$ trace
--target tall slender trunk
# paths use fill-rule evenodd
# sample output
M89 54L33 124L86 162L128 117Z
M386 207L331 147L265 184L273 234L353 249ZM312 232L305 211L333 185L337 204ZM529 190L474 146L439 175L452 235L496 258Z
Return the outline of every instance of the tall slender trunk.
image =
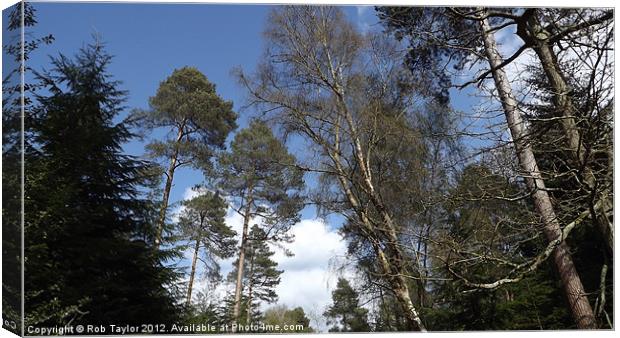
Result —
M553 90L553 101L557 111L562 115L560 121L575 168L579 170L583 169L584 181L588 189L593 192L597 189L596 184L596 178L591 167L587 164L586 153L578 127L577 110L571 96L571 89L566 81L563 73L558 64L557 57L548 40L550 34L538 22L533 11L526 20L527 28L519 31L522 38L532 44L533 49L538 57L544 72ZM606 215L606 211L612 208L613 202L604 190L601 195L596 197L603 201L602 211L596 210L591 210L594 222L604 240L607 251L613 258L614 235L613 223ZM592 205L597 204L594 200Z
M239 320L241 300L243 285L242 283L243 281L245 258L246 249L247 245L248 229L250 220L252 199L251 195L252 193L252 188L250 187L247 194L247 203L244 212L244 217L242 238L240 247L238 263L237 268L237 273L235 293L235 301L233 311L233 317L235 321Z
M402 257L391 257L392 259L388 258L386 253L377 243L373 243L373 247L378 257L378 259L383 271L386 275L387 279L394 294L403 311L403 313L409 329L423 332L427 331L419 316L416 308L411 299L408 286L402 272Z
M183 128L179 128L174 152L172 158L171 156L169 167L166 173L166 181L164 189L161 208L157 226L157 230L155 240L155 249L158 250L161 244L163 231L165 223L169 199L170 194L175 170L176 171L179 152L178 143L182 140L183 134Z
M361 226L365 227L364 232L378 258L378 262L395 295L396 299L402 307L408 325L410 329L426 332L426 329L420 318L418 313L409 295L409 290L407 286L402 265L402 256L398 256L400 252L390 216L386 213L381 204L377 202L376 196L372 193L370 195L382 216L389 231L382 230L376 228L368 217L344 178L344 172L341 165L339 156L337 152L331 154L335 165L339 173L338 178L348 200L354 210L360 218ZM386 242L383 246L378 242L382 240ZM371 180L366 180L366 184L371 184ZM390 250L387 254L384 246ZM381 238L386 235L389 238Z
M249 274L248 279L249 277L248 290L247 299L246 320L246 324L249 325L251 324L252 312L252 306L251 308L252 300L253 285L252 281L254 270L254 253L252 253L250 259L249 270Z
M362 189L380 214L385 227L377 227L368 217L366 212L347 183L345 171L343 170L340 155L340 118L335 126L335 151L328 151L339 173L338 178L352 208L358 215L366 237L371 244L379 260L380 265L403 311L410 329L426 332L426 329L409 295L409 290L404 276L406 272L403 265L402 253L399 247L395 226L390 216L376 192L372 179L372 174L370 166L370 157L364 154L358 132L352 115L349 111L340 85L336 85L335 92L338 98L338 103L342 113L342 117L348 128L352 143L355 158L363 179L361 184L365 185ZM333 78L337 78L334 68L330 67Z
M196 269L196 265L199 252L200 244L200 239L197 239L195 244L194 253L192 261L191 271L190 276L188 288L187 298L186 302L187 306L191 305L191 300L193 285Z
M535 207L542 220L544 232L549 242L562 237L562 232L534 156L531 145L527 139L526 128L520 112L517 109L517 103L513 95L508 79L504 70L497 67L502 63L502 59L497 49L496 43L489 24L484 18L481 22L481 32L484 42L486 56L493 71L493 76L511 133L521 169L524 173L527 186L532 192ZM575 267L567 244L563 241L554 249L553 257L563 285L565 295L569 304L569 309L578 327L582 329L595 329L596 325L592 309L588 301L583 285Z

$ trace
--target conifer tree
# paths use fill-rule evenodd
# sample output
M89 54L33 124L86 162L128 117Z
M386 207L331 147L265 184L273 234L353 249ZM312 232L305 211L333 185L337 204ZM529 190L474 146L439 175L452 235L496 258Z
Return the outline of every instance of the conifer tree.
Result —
M167 137L163 140L153 140L147 147L150 156L168 162L168 168L164 174L166 178L163 193L162 201L155 240L155 245L157 249L161 243L165 225L170 193L175 172L178 168L189 165L209 171L209 160L212 156L215 149L221 149L229 132L236 128L236 121L237 115L232 109L232 102L223 100L216 92L216 87L198 69L191 67L184 67L174 71L171 76L161 83L155 95L149 99L150 111L134 111L135 118L144 122L147 129L152 130L160 127L167 132Z
M259 301L264 301L268 303L275 303L278 299L275 289L280 282L280 275L284 272L281 270L276 270L277 263L270 258L275 254L269 248L266 241L266 232L257 225L254 225L248 235L248 239L245 257L247 263L245 267L243 286L248 289L245 295L246 324L250 324L255 317L252 312L253 308L257 306ZM234 268L230 274L229 279L236 280L239 259L234 264Z
M575 265L567 238L572 228L582 221L582 217L565 219L552 198L545 184L547 174L539 166L534 151L536 140L529 129L527 114L523 114L523 104L519 100L506 71L506 66L516 60L522 53L531 48L539 55L546 50L547 57L555 60L540 60L549 77L553 77L556 108L560 108L561 115L553 117L552 123L559 123L564 131L564 147L568 146L577 162L582 162L584 147L577 143L586 138L580 137L574 118L574 107L567 96L570 91L557 68L557 59L549 49L551 40L557 43L585 29L604 23L608 25L612 16L611 11L562 11L562 15L552 10L547 13L549 18L561 18L541 25L535 9L499 8L431 8L379 7L379 17L397 38L406 40L410 47L407 62L413 72L417 74L428 65L442 76L449 79L448 64L459 70L481 63L486 63L486 69L476 74L474 78L457 86L461 88L474 84L482 84L492 76L495 91L493 95L501 105L510 132L515 155L513 161L519 165L519 179L524 181L531 192L531 201L540 217L541 231L549 241L547 247L532 264L521 265L531 272L547 257L554 261L573 317L579 328L592 329L597 327L593 310L587 298L581 275ZM605 209L609 195L604 187L600 193L600 203L595 202L584 213L596 218L606 243L613 242L610 229L612 224L605 210L597 215L597 209ZM525 42L509 56L504 56L499 50L495 35L507 27L514 27L514 32ZM594 176L587 173L591 170L585 163L572 168L585 176L578 179L586 183L583 188L587 189ZM573 41L580 47L567 49L582 55L576 58L583 61L591 51L583 52L582 47L593 41L588 37L588 41ZM503 278L493 282L479 284L484 288L493 288L508 282L518 282L521 278ZM592 83L596 73L606 73L594 66L592 76L579 76ZM443 95L447 95L449 86L444 86ZM564 26L561 21L570 21L569 26ZM594 193L591 202L599 198ZM552 28L555 34L545 31ZM603 27L601 34L608 34ZM574 210L580 205L573 205ZM609 43L610 39L602 39Z
M335 324L329 331L332 332L366 332L370 331L370 327L368 323L367 316L368 311L360 306L358 294L351 286L347 280L339 277L336 289L332 293L332 303L325 312L324 315L328 320L328 324Z
M254 302L249 303L245 294L241 296L241 300L239 310L239 316L234 316L235 304L236 304L234 291L230 293L227 293L223 300L221 305L218 309L219 325L232 325L230 324L245 325L248 323L248 312L251 318L261 318L261 313L259 307L259 303L254 301Z
M236 234L224 221L226 213L227 206L224 200L220 198L217 194L207 191L200 195L183 202L183 209L179 217L178 225L183 237L193 243L193 255L190 276L188 284L187 298L186 303L189 307L191 303L194 280L201 249L204 249L203 258L200 259L205 265L207 269L206 274L218 278L220 268L217 259L228 258L235 252L235 246L236 242L234 238Z
M252 121L249 127L237 133L231 145L231 151L223 154L219 157L220 183L223 190L233 198L233 209L243 217L243 229L237 265L243 268L237 269L233 317L239 320L240 314L244 275L247 267L246 258L250 225L251 220L261 220L265 235L263 240L275 242L293 240L288 231L299 219L299 212L303 206L303 199L300 193L304 186L303 172L295 166L295 157L289 153L284 145L274 135L266 123L258 121Z
M37 116L34 141L39 156L29 163L31 169L26 180L26 187L29 197L26 202L25 255L25 299L26 325L45 326L61 326L67 324L137 324L150 322L171 323L177 319L176 296L173 282L177 277L176 271L161 265L164 253L154 255L151 247L137 233L149 226L151 206L139 190L149 182L148 164L122 153L122 144L134 138L128 121L114 122L123 108L126 92L119 89L119 82L112 80L107 71L111 58L98 42L84 48L73 58L62 55L52 59L52 70L38 75L39 80L46 85L47 95L38 97Z
M532 235L538 230L530 224L535 224L535 217L526 199L519 202L492 198L501 194L508 196L518 195L523 186L494 171L490 163L481 162L467 166L462 171L447 203L449 215L446 219L446 229L434 244L436 273L439 278L433 282L433 293L436 305L425 313L429 328L434 330L529 329L547 329L572 327L570 317L558 283L554 282L553 266L548 261L517 282L489 290L476 290L458 278L450 279L451 273L456 271L464 280L475 281L483 277L493 280L505 275L514 267L505 262L523 263L533 258L544 246L543 240Z

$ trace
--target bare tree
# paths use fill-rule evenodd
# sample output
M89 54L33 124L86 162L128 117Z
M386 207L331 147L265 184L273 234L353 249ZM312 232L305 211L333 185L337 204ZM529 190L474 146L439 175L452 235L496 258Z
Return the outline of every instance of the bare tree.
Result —
M240 73L241 82L248 88L253 103L263 107L267 118L272 118L288 132L299 134L311 142L320 157L319 161L302 169L321 174L324 195L320 206L346 216L348 229L368 244L377 259L378 268L376 277L381 279L403 309L408 329L426 331L425 327L411 298L408 280L409 261L404 253L400 233L404 227L395 220L395 209L385 201L390 189L396 185L383 186L383 181L391 178L387 172L377 170L382 157L389 159L394 153L384 153L380 147L387 142L400 142L392 151L410 154L413 162L424 152L416 140L416 133L408 128L413 99L408 73L399 63L403 53L381 36L362 36L345 20L341 11L332 7L288 6L274 10L270 15L266 36L268 45L263 63L259 64L255 77ZM402 171L409 174L416 171Z

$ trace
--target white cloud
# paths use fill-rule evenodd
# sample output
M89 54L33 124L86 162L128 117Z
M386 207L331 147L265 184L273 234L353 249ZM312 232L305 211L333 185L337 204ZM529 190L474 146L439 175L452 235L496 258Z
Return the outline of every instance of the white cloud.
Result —
M184 191L182 201L183 201L191 199L200 195L206 191L204 188L200 189L196 189L193 187L187 187ZM185 207L179 204L177 204L171 211L171 216L170 216L172 223L178 223L180 212L181 214Z
M313 327L323 330L325 325L322 313L331 301L331 293L335 287L339 275L330 268L333 259L342 258L346 251L346 245L336 230L332 229L323 221L319 219L305 219L291 227L291 232L295 237L294 242L285 244L286 248L295 254L291 257L286 256L282 249L271 245L271 250L275 252L273 258L278 264L278 269L283 270L281 281L276 290L279 297L278 304L284 304L291 308L301 306L311 319ZM214 297L224 297L227 291L231 291L235 288L229 283L223 283L215 290L206 290L207 284L201 280L202 266L197 271L197 279L194 289L198 291L208 292ZM243 224L243 217L230 208L224 222L236 231L240 240ZM232 264L237 257L233 257L220 262L222 275L224 279L232 269ZM186 251L185 256L188 262L192 253ZM262 304L263 310L275 304ZM186 197L192 194L186 192Z
M335 256L344 254L346 248L341 236L335 231L329 229L327 225L321 219L305 219L293 226L291 232L295 237L295 241L284 246L294 253L294 257L286 257L282 251L275 248L276 253L273 258L278 262L281 269L288 270L302 270L314 268L322 264L321 267L326 269L330 259Z
M294 241L282 245L292 252L294 256L286 256L281 248L270 245L271 250L275 252L273 258L278 264L278 269L283 270L281 281L276 290L279 297L278 304L284 304L291 308L301 306L311 319L313 327L321 330L326 327L322 315L325 309L331 302L331 293L335 287L339 274L332 268L332 264L336 259L342 261L346 251L346 244L338 233L322 220L316 219L304 219L292 226L290 231L294 236ZM199 291L207 293L213 298L219 298L225 296L227 292L233 290L234 286L229 283L223 283L214 290L208 290L208 283L202 278L204 267L199 263L195 280L193 296L196 297ZM225 223L236 232L238 241L240 240L243 226L243 217L230 207L225 218ZM236 256L220 261L222 275L225 279L232 269L232 265ZM193 246L184 252L184 259L179 265L189 267L193 254ZM198 196L200 192L188 187L184 192L183 198L188 199ZM177 214L182 211L182 207L178 207L174 213L173 219L178 218ZM275 304L262 304L263 310ZM260 220L252 219L250 224L254 224ZM345 273L349 278L350 273Z
M285 304L291 307L302 306L307 313L316 307L322 309L331 302L331 292L335 286L337 277L330 267L330 262L335 258L344 256L346 251L346 245L339 234L327 226L321 219L306 219L295 225L291 230L295 237L295 241L285 246L294 253L294 257L288 257L280 250L275 249L274 260L279 264L278 268L284 270L281 281L276 290L279 296L279 303Z

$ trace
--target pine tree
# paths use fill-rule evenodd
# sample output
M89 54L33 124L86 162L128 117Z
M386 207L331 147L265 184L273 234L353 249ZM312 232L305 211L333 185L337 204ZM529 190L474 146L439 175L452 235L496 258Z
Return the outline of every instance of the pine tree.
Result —
M251 318L261 318L261 313L259 307L259 303L255 301L249 302L246 295L242 295L239 310L239 316L234 315L236 300L234 292L230 292L225 295L221 305L218 309L219 325L229 325L229 328L232 324L243 325L247 325L248 321L248 312Z
M517 282L488 290L476 290L462 281L474 282L497 279L508 274L514 267L504 262L524 263L528 261L545 247L543 240L531 235L537 231L532 208L526 198L518 202L496 198L492 196L519 196L524 187L493 170L489 164L483 162L466 166L457 178L457 184L446 203L449 214L446 220L446 232L437 238L435 250L437 258L434 262L439 279L431 283L436 305L425 312L429 328L433 330L465 330L548 329L571 327L571 319L551 264L547 262ZM453 278L456 270L461 278ZM447 280L441 282L441 276Z
M335 324L329 331L332 332L366 332L370 331L370 327L368 323L367 316L368 310L360 307L358 294L351 286L347 280L339 277L336 289L332 293L332 303L325 312L324 315L328 320L328 324Z
M299 212L303 206L303 199L299 192L304 188L303 172L296 167L295 157L288 152L284 144L275 137L269 127L264 122L252 121L249 127L237 133L231 145L231 151L223 154L219 157L220 183L221 188L233 199L233 209L243 217L243 230L239 252L238 263L241 268L237 270L235 293L235 304L233 313L235 318L240 319L244 274L247 269L247 265L245 256L248 249L248 234L251 219L260 219L265 233L264 240L275 242L293 240L288 231L299 219Z
M40 156L29 163L31 170L27 173L26 188L29 197L26 201L25 256L25 299L26 325L59 326L67 324L135 324L151 322L170 323L177 319L173 281L178 277L174 270L162 266L163 254L154 255L151 247L137 234L148 226L151 205L143 197L139 189L149 182L148 164L122 153L122 144L132 139L131 124L125 121L114 122L123 108L126 93L118 88L119 82L112 80L106 70L111 60L99 42L83 48L73 59L62 55L52 59L52 70L38 75L39 80L46 84L48 95L38 97L36 133L35 143Z
M184 67L174 71L171 76L161 83L155 95L149 99L150 111L134 111L134 118L143 122L147 129L153 130L157 128L162 128L167 131L169 136L163 140L155 140L146 146L150 156L168 162L168 168L164 174L166 178L155 240L156 248L161 244L165 225L170 193L176 168L191 165L209 172L210 159L215 149L221 149L228 134L235 128L237 115L232 109L232 102L223 100L216 92L216 87L198 69L191 67Z
M589 171L588 175L593 175L596 179L596 189L585 189L585 171L577 175L569 174L575 170L572 151L565 146L566 141L562 127L555 119L564 113L554 105L555 91L548 81L542 67L534 65L529 68L528 84L537 100L528 106L531 129L537 141L534 145L534 151L538 159L542 171L553 173L547 180L552 198L557 201L557 208L563 219L571 220L576 219L585 212L591 213L594 208L601 209L582 221L579 228L574 231L568 241L575 248L573 255L577 269L582 275L582 280L600 328L612 328L613 308L606 300L613 298L613 288L607 287L613 284L613 245L609 245L609 241L613 241L613 233L601 232L601 225L606 228L605 211L601 203L606 202L601 198L604 192L610 193L613 182L613 156L610 151L613 145L612 110L613 102L594 98L588 91L598 90L579 83L574 72L568 73L572 90L568 96L579 113L577 117L581 146L587 155L585 161ZM571 62L563 61L561 66L572 70ZM598 93L602 96L605 88Z
M280 282L280 275L284 272L281 270L276 270L277 263L270 258L275 254L269 248L266 241L266 233L259 226L254 225L249 233L246 254L247 264L245 268L244 279L244 288L248 288L245 295L246 323L250 324L256 317L251 311L255 303L262 301L269 303L275 303L278 299L275 289ZM234 264L234 268L229 277L235 278L237 274L238 264L238 259Z
M217 260L227 258L234 254L236 241L235 238L236 233L226 224L224 219L227 211L227 205L224 200L214 193L207 191L199 195L182 203L183 209L179 217L178 225L181 232L181 237L190 241L193 251L193 256L188 287L186 305L191 305L192 292L198 260L202 249L204 253L200 260L204 263L207 269L207 275L218 280L220 267Z

